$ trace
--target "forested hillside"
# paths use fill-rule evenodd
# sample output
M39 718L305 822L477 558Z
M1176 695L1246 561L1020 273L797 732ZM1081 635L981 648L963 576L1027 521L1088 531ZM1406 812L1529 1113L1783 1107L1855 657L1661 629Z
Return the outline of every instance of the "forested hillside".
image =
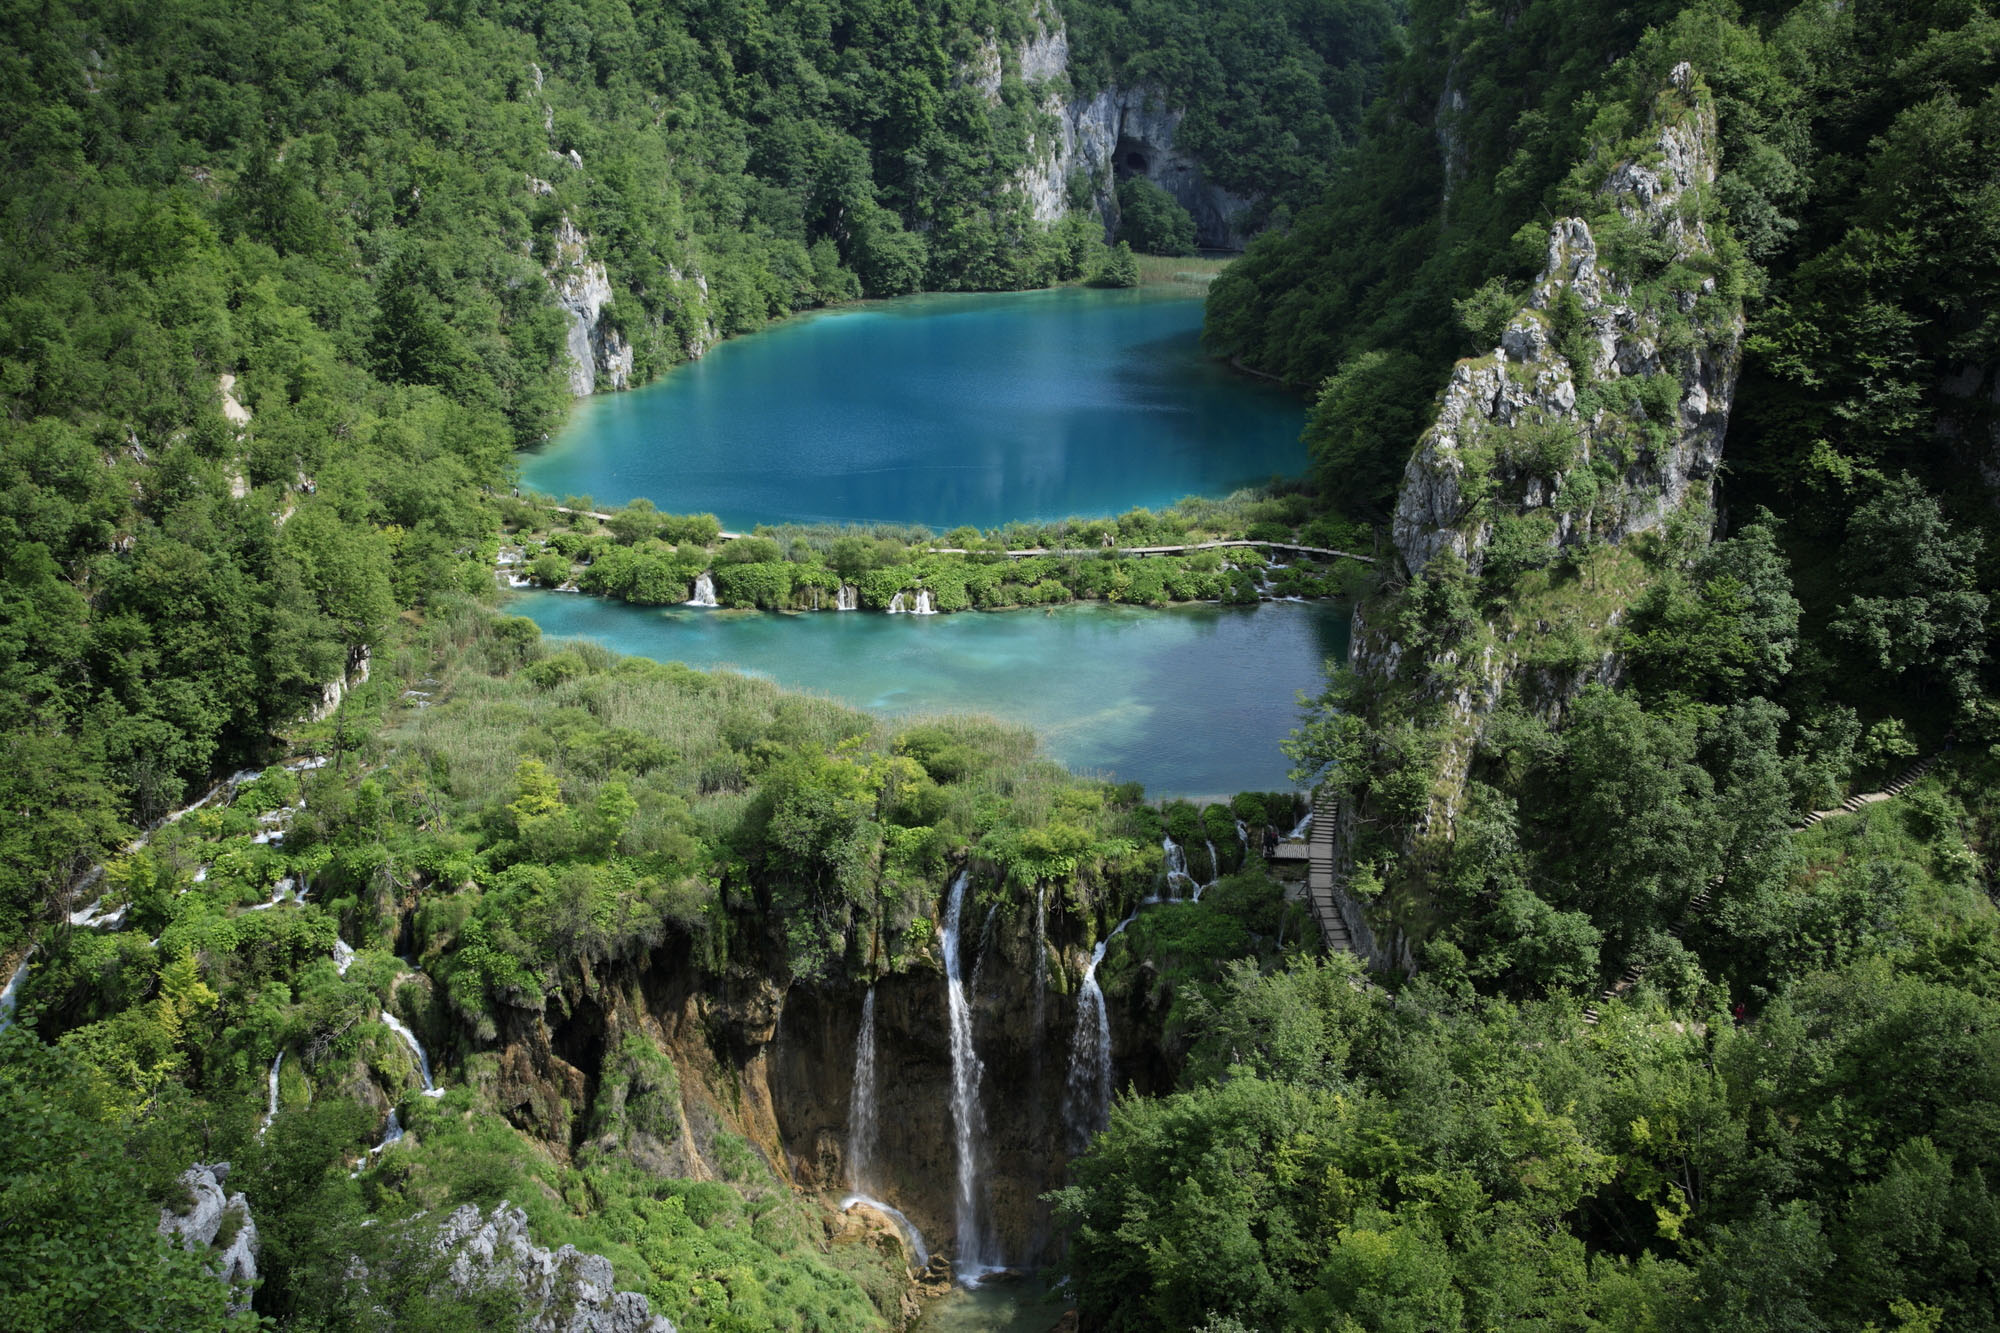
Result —
M2000 282L2000 25L1982 2L935 0L0 4L0 931L0 1326L16 1329L907 1328L960 1267L1046 1263L1083 1329L1931 1330L2000 1328L2000 915L1995 908L2000 728L1993 669ZM1197 237L1212 234L1269 227L1211 288L1209 350L1312 396L1310 477L1228 501L979 534L773 528L724 545L714 520L630 505L606 522L511 494L514 454L553 433L575 394L643 380L796 310L869 296L1130 277L1106 239L1177 253ZM1257 595L1223 559L1004 558L1007 547L1242 537L1360 549L1373 525L1375 562L1274 573L1277 590L1354 600L1354 651L1291 742L1299 779L1337 795L1335 924L1288 897L1252 850L1306 808L1290 791L1162 803L1038 759L1031 734L973 718L890 723L756 681L554 643L497 610L494 560L505 532L535 577L655 606L706 574L726 604L788 610L849 586L870 607L919 585L949 608Z

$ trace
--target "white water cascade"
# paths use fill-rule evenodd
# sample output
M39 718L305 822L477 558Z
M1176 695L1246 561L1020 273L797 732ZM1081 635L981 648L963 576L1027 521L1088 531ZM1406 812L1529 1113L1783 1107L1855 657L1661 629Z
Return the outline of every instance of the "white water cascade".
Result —
M1176 889L1181 885L1198 895L1200 887L1188 873L1184 850L1169 836L1163 836L1162 845L1165 856L1168 900L1176 900Z
M1297 840L1305 836L1312 823L1313 815L1310 808L1297 825L1292 828L1286 836L1287 840Z
M871 1182L873 1160L877 1141L876 1098L875 988L871 985L866 992L857 1039L850 1101L847 1151L849 1188L858 1194L865 1191Z
M338 974L344 977L353 960L356 951L341 938L336 937L333 948L333 956Z
M974 1047L973 1022L960 962L961 920L970 871L961 871L951 883L941 939L946 973L951 1054L953 1070L951 1108L956 1134L957 1175L955 1197L956 1276L967 1285L976 1285L979 1278L998 1266L987 1259L979 1229L979 1170L984 1138L984 1124L979 1093L983 1070Z
M1037 887L1035 923L1035 976L1036 998L1032 1031L1039 1034L1043 1027L1048 978L1048 951L1046 925L1047 891L1046 884ZM1038 1041L1037 1052L1041 1048Z
M258 1131L260 1137L268 1130L279 1109L279 1085L280 1069L284 1053L282 1048L275 1057L268 1074L268 1087L267 1112Z
M435 1098L443 1096L443 1090L436 1087L433 1081L432 1072L424 1049L417 1037L409 1028L391 1013L384 1011L381 1015L382 1022L398 1034L410 1049L418 1063L424 1095Z
M1079 986L1077 1005L1077 1017L1064 1095L1064 1122L1071 1152L1078 1155L1088 1148L1091 1137L1108 1126L1113 1087L1111 1036L1105 999L1096 975L1111 941L1124 931L1136 916L1137 908L1096 944Z
M936 614L932 592L927 589L919 589L916 594L915 604L911 614L920 615L932 615Z
M1212 840L1204 839L1210 859L1211 878L1204 884L1197 887L1194 896L1198 902L1201 891L1211 886L1222 876L1218 855L1215 845Z
M836 611L854 611L858 609L858 589L856 585L843 583L838 588L836 592Z
M876 991L872 985L866 993L856 1045L856 1054L850 1099L847 1154L849 1192L839 1204L843 1212L859 1204L884 1214L897 1224L920 1270L929 1266L930 1255L921 1232L901 1211L867 1192L873 1182L873 1165L878 1143L876 1103L877 1091L876 1052L874 1012Z
M906 614L905 596L901 591L893 595L890 603L886 610L886 614Z
M32 955L32 950L23 959L0 991L0 1033L12 1026L20 988L25 981L29 970L29 960Z
M1247 868L1251 854L1249 831L1244 820L1238 819L1235 823L1237 835L1243 851L1244 864Z
M717 607L713 580L709 571L703 571L695 579L691 596L685 604L691 606L713 608Z

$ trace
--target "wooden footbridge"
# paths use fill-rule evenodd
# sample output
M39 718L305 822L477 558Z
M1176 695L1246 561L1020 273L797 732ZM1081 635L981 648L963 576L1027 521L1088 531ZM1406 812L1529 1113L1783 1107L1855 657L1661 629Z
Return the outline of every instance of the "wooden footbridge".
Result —
M1289 841L1279 845L1269 858L1274 861L1307 862L1307 876L1304 900L1312 912L1329 949L1353 952L1353 940L1335 899L1334 847L1339 807L1338 797L1329 789L1323 787L1314 794L1308 837L1304 842Z

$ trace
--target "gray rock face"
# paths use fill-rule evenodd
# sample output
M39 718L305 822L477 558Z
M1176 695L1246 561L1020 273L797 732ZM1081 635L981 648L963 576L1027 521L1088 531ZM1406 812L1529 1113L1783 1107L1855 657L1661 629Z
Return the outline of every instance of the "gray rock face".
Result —
M1661 314L1635 304L1630 284L1600 269L1597 243L1586 220L1568 217L1552 226L1545 265L1529 305L1510 322L1497 349L1456 366L1434 422L1409 460L1391 527L1396 544L1413 576L1446 548L1458 552L1477 573L1491 532L1490 524L1471 521L1468 464L1501 487L1522 490L1521 511L1553 507L1567 471L1611 461L1618 474L1585 511L1557 513L1557 544L1592 538L1616 544L1658 525L1692 498L1706 500L1718 464L1739 362L1743 323L1739 306L1718 320L1695 319L1692 337L1673 346ZM1656 139L1658 166L1627 161L1614 168L1600 191L1626 220L1669 244L1678 260L1698 259L1715 253L1705 225L1681 204L1686 194L1713 185L1716 169L1714 113L1704 105L1663 124ZM1672 377L1678 406L1664 426L1665 447L1635 447L1631 417L1604 407L1581 416L1576 371L1552 343L1554 312L1564 302L1581 317L1589 380L1601 386L1636 377ZM1573 434L1577 447L1569 469L1554 476L1535 475L1506 450L1510 435L1528 427ZM1688 315L1716 288L1705 278L1697 289L1673 293L1679 314ZM1684 64L1676 79L1692 82Z
M1056 222L1069 211L1069 181L1079 174L1091 182L1094 207L1109 229L1117 223L1116 180L1125 175L1142 175L1169 191L1196 221L1199 245L1210 248L1241 249L1246 240L1235 220L1252 201L1208 181L1197 162L1175 144L1185 112L1171 109L1160 91L1145 85L1124 90L1113 86L1079 102L1069 84L1069 41L1060 21L1052 30L1039 20L1035 31L1017 53L1021 81L1040 90L1042 111L1054 122L1054 134L1039 133L1030 142L1030 163L1016 180L1039 222ZM1002 70L998 48L986 48L969 71L970 81L997 104Z
M1615 545L1709 504L1740 359L1744 323L1740 302L1719 297L1714 279L1698 276L1717 256L1700 208L1716 177L1717 141L1713 109L1683 64L1660 96L1651 144L1609 171L1600 190L1601 218L1615 212L1632 232L1664 244L1693 286L1636 291L1632 281L1607 267L1590 223L1574 216L1552 225L1542 273L1527 304L1507 323L1495 349L1455 367L1434 420L1408 461L1392 522L1393 542L1413 579L1449 550L1476 576L1484 566L1497 523L1540 515L1552 549L1590 542ZM1528 645L1551 626L1496 619L1426 661L1395 640L1391 620L1378 625L1356 610L1350 667L1364 676L1402 682L1419 698L1445 707L1429 734L1438 747L1427 807L1400 829L1402 855L1416 865L1430 841L1450 838L1479 736L1505 696L1555 724L1589 683L1616 683L1622 663L1606 646L1622 611L1612 607L1577 627L1596 636L1589 656L1559 668L1534 665ZM1408 947L1392 924L1377 920L1376 962L1405 961ZM1350 863L1356 831L1371 813L1343 804L1336 857Z
M516 1207L502 1203L487 1215L473 1205L462 1206L447 1219L436 1238L439 1252L451 1254L450 1281L462 1292L506 1289L519 1295L528 1318L522 1327L534 1333L678 1333L669 1319L654 1315L644 1294L614 1291L614 1272L609 1259L565 1245L554 1251L533 1244L529 1238L526 1214Z
M612 303L613 295L604 264L588 258L589 240L565 214L558 227L548 277L558 301L570 317L568 349L572 363L571 392L579 398L595 393L600 381L614 390L628 387L634 364L633 348L618 329L603 318L603 311Z
M258 1273L256 1261L259 1247L258 1234L244 1194L226 1195L223 1186L230 1171L230 1163L196 1164L180 1177L194 1198L187 1210L162 1209L158 1233L178 1241L184 1249L213 1251L211 1270L232 1289L228 1309L232 1314L250 1310ZM218 1238L224 1243L216 1249Z

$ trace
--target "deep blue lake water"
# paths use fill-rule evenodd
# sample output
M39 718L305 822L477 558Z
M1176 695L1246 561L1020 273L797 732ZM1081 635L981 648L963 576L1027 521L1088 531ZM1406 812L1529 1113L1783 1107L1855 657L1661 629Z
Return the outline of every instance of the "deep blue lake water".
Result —
M1035 728L1048 754L1078 770L1143 782L1151 795L1205 796L1291 787L1278 743L1298 721L1297 691L1318 691L1324 660L1345 657L1349 624L1347 609L1330 603L1267 603L1252 607L1184 606L1157 611L1085 603L1052 609L920 617L828 612L794 615L633 606L574 594L523 592L508 607L532 618L551 636L591 639L622 652L703 668L728 667L889 715L980 712Z
M1217 495L1304 469L1303 405L1298 396L1232 373L1201 356L1199 288L1169 284L1126 291L1067 289L1012 294L934 295L867 303L797 318L719 346L646 388L581 402L557 440L520 460L525 485L557 496L588 495L605 507L643 496L669 512L715 512L732 529L780 521L895 522L992 527L1014 520L1110 515L1138 506L1161 507L1190 494Z

